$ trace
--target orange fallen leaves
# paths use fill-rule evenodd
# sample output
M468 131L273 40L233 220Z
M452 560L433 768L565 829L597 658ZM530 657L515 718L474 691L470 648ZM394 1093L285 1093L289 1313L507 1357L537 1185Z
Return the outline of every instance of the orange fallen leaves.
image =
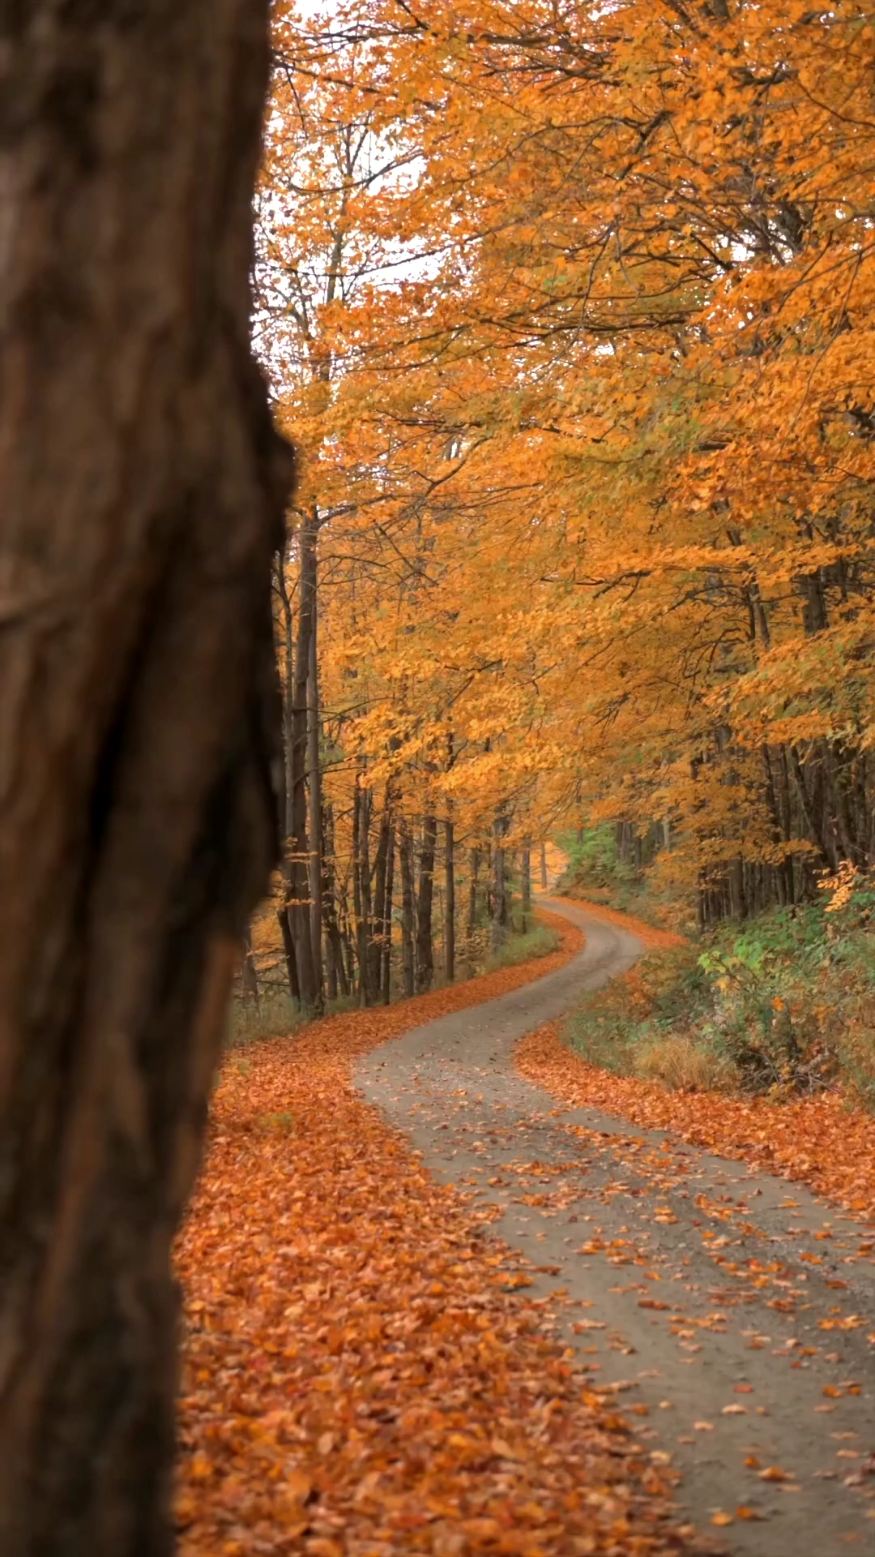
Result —
M583 910L634 934L650 949L667 949L684 944L684 938L674 931L654 926L643 920L602 904L578 898L554 895L554 901L566 903L569 907Z
M183 1557L256 1557L256 1553L386 1557L391 1553L467 1554L664 1553L680 1549L666 1522L667 1477L635 1443L612 1407L596 1390L582 1390L561 1346L545 1331L542 1311L513 1289L517 1273L455 1191L431 1180L415 1153L354 1093L350 1058L424 1020L516 986L572 954L581 938L572 931L557 955L386 1009L346 1014L228 1057L215 1095L206 1168L180 1242L179 1265L187 1293L178 1513Z
M875 1117L851 1106L837 1091L785 1102L712 1093L671 1092L656 1082L610 1074L588 1063L562 1041L558 1024L548 1024L520 1041L515 1057L518 1070L529 1080L541 1085L565 1103L609 1112L647 1128L672 1130L685 1140L805 1183L858 1215L875 1218ZM587 910L629 929L653 946L678 944L679 938L615 911L587 904Z
M875 1216L875 1118L851 1107L836 1092L783 1103L708 1093L687 1094L669 1091L658 1084L636 1078L614 1076L589 1064L563 1043L557 1025L549 1024L522 1040L515 1053L519 1072L570 1105L600 1109L651 1129L670 1129L684 1139L807 1184L853 1212L868 1217Z

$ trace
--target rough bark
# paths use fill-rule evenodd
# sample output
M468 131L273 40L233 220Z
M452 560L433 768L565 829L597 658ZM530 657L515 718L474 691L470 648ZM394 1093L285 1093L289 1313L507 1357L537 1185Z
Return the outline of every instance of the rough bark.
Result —
M6 1557L167 1557L173 1546L169 1510L178 1321L170 1248L197 1164L209 1089L240 940L275 859L276 819L272 777L278 734L269 577L291 475L291 457L274 433L248 341L251 205L268 63L266 0L107 0L101 7L32 0L3 10L0 97L4 238L0 288L0 514L0 1228L0 1549Z

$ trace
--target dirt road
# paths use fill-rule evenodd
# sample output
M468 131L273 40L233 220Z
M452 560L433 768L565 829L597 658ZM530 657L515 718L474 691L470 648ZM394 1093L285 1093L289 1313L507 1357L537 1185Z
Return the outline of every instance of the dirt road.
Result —
M740 1557L794 1557L803 1546L820 1557L875 1548L875 1265L865 1228L797 1186L594 1111L566 1109L515 1073L511 1055L517 1039L572 1007L577 997L631 967L642 949L635 936L562 903L545 900L544 906L586 930L586 948L565 967L516 992L421 1027L370 1054L357 1068L359 1087L418 1148L434 1176L468 1191L493 1218L493 1231L531 1264L532 1296L543 1298L596 1384L616 1388L619 1406L657 1453L669 1455L682 1474L681 1505L692 1520Z

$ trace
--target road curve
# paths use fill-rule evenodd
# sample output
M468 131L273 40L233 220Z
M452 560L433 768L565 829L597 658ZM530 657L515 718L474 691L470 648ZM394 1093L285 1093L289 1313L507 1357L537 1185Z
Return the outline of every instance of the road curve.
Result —
M456 1184L493 1209L495 1233L532 1265L533 1297L565 1289L569 1298L552 1306L569 1342L597 1384L618 1389L622 1409L636 1413L636 1432L681 1470L681 1506L700 1529L722 1537L725 1550L740 1557L794 1557L802 1545L824 1556L875 1549L875 1265L862 1228L803 1189L597 1111L564 1108L514 1071L511 1055L517 1039L571 1008L579 996L631 967L643 949L636 936L566 903L543 899L544 906L586 931L586 947L562 968L507 995L425 1024L368 1055L356 1069L359 1088L413 1143L436 1178Z

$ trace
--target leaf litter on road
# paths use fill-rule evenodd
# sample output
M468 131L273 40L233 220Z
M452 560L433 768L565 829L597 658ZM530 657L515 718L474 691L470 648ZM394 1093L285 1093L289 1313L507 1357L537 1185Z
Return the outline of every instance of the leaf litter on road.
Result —
M272 1041L229 1056L214 1099L208 1156L178 1251L186 1297L177 1513L183 1557L244 1557L295 1552L315 1557L384 1557L403 1552L462 1557L469 1553L570 1557L606 1554L640 1557L689 1549L671 1514L672 1477L664 1455L640 1448L609 1393L591 1387L552 1332L543 1305L527 1300L520 1264L495 1242L459 1193L430 1179L416 1153L354 1092L351 1059L413 1025L518 986L574 954L581 937L572 930L558 954L384 1010L352 1013L313 1024L291 1040Z

